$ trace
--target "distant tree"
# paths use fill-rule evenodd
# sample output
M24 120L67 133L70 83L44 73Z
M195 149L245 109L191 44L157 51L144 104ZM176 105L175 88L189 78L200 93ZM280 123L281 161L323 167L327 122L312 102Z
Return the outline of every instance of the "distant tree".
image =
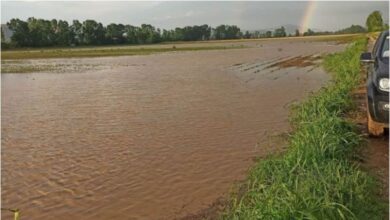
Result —
M267 31L265 34L266 39L267 38L271 38L272 36L272 32L271 31Z
M340 30L335 32L337 34L346 34L359 33L363 33L368 31L363 27L359 25L351 25L350 27L346 28Z
M122 24L116 24L112 23L108 25L107 25L105 34L106 42L106 43L113 44L122 44L126 42L126 37L125 32L126 34L125 26Z
M240 28L239 28L235 25L218 25L214 30L216 39L236 39L241 37L241 33Z
M162 31L162 35L161 37L162 41L172 41L171 32L169 30L163 29Z
M125 42L131 44L135 44L139 42L137 42L137 38L138 30L140 28L130 25L125 25L124 30L123 37L124 35L125 41Z
M57 21L55 19L51 21L42 19L37 19L33 17L27 19L28 25L29 33L32 40L31 46L35 47L50 46L55 45L56 41L55 30L55 28L53 28L53 24L55 26L57 25Z
M71 39L71 44L79 45L84 43L83 40L84 37L83 32L82 23L81 23L77 20L73 20L73 22L71 26L70 27L70 35L72 36Z
M205 25L197 26L198 25L192 26L188 26L183 28L182 30L183 40L207 40L210 38L211 32L211 27L207 26L209 25L203 24Z
M253 31L255 32L251 33L251 38L258 38L263 37L260 35L263 35L259 32L261 31Z
M186 26L186 28L185 26L183 30L184 32L184 40L186 41L190 41L198 39L201 39L201 35L200 30L198 27L199 26L190 27L192 26Z
M307 31L308 32L306 32L302 35L307 36L312 36L316 34L314 31L309 28Z
M295 32L295 36L300 36L300 33L298 29L296 29Z
M201 40L209 40L211 35L211 27L209 25L205 24L201 26L202 32L202 37L203 39Z
M152 25L148 24L142 24L140 29L137 29L137 42L141 44L144 43L148 44L160 42L161 40L160 34Z
M220 25L216 27L215 30L215 38L218 39L225 39L226 32L226 28L225 25Z
M102 24L97 22L93 20L87 20L82 23L83 43L89 45L98 45L103 43L104 41L105 32L104 28Z
M58 45L64 46L72 44L72 39L74 36L71 31L69 25L67 21L60 20L57 22L52 22L52 28L54 28L55 40L55 44Z
M246 31L244 35L244 38L247 39L251 38L251 33L250 35L249 31Z
M285 29L282 25L282 27L275 30L273 36L276 37L286 37L286 34Z
M28 23L24 21L17 19L12 19L6 24L13 33L11 37L11 41L14 45L22 47L29 46L31 46L32 41L31 36L29 33L29 30Z
M384 26L382 16L380 12L378 11L374 11L368 16L366 22L366 26L369 32L373 32L380 31L384 29Z
M226 34L225 39L235 39L240 38L242 34L240 30L240 28L235 25L226 25Z

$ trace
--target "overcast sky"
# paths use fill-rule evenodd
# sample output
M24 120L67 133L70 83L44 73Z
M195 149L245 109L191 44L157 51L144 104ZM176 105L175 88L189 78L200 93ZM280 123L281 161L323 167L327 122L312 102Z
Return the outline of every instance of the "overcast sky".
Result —
M97 2L82 2L76 1L68 2L62 1L40 2L39 1L1 1L1 22L5 23L12 18L26 19L30 17L49 19L53 18L66 20L70 22L74 19L82 20L89 19L94 19L106 25L113 22L118 23L137 25L144 23L148 23L158 27L167 29L189 25L196 25L207 24L214 26L221 24L234 24L245 30L255 30L275 27L288 24L299 25L302 21L308 2L219 2ZM314 10L309 23L309 27L324 30L337 30L355 24L364 25L367 17L369 13L375 10L381 11L385 21L388 22L389 12L389 2L385 1L352 2L315 2Z

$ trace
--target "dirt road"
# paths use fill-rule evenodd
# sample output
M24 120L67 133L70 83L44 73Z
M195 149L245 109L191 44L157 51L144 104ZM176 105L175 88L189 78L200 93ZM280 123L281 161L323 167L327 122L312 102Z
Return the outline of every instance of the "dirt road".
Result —
M354 113L353 120L358 126L361 132L365 137L365 143L364 143L360 153L362 161L361 165L366 171L370 173L374 176L379 180L380 192L381 196L385 201L389 202L389 133L388 129L383 137L369 137L367 130L367 106L366 101L367 97L366 92L366 70L362 67L362 79L359 87L354 93L354 100L356 104L357 108ZM368 44L368 51L372 50L374 44L376 39L371 37Z

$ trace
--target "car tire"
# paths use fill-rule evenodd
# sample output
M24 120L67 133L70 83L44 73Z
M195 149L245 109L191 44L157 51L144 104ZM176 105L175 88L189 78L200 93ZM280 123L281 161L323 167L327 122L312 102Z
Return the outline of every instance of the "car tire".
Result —
M370 136L377 137L382 136L384 133L384 127L382 123L377 122L373 120L368 110L367 109L367 113L368 123L367 121L368 132Z

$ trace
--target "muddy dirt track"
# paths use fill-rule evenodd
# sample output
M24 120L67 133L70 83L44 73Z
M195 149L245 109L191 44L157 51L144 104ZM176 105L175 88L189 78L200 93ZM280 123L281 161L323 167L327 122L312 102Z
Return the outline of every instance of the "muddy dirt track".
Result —
M380 137L369 137L367 129L367 99L366 88L367 72L363 65L361 75L362 73L361 81L359 87L354 91L353 96L355 104L357 108L352 113L351 119L358 127L361 133L364 137L364 142L359 155L361 163L362 168L376 178L377 178L378 182L380 197L381 198L388 203L389 199L389 129L385 130L385 134ZM369 42L367 51L371 51L373 46L375 42L375 39L370 39Z
M33 60L22 61L34 65L54 63L60 69L49 72L25 74L2 74L2 207L21 208L23 219L31 220L44 219L173 219L194 215L227 195L236 182L244 179L255 158L260 158L283 149L282 144L273 142L275 137L289 131L288 114L290 104L301 100L311 92L320 88L329 78L319 66L323 54L342 50L346 46L332 42L295 40L246 42L249 48L226 50L178 52L141 56L71 59ZM3 219L9 216L2 212Z

